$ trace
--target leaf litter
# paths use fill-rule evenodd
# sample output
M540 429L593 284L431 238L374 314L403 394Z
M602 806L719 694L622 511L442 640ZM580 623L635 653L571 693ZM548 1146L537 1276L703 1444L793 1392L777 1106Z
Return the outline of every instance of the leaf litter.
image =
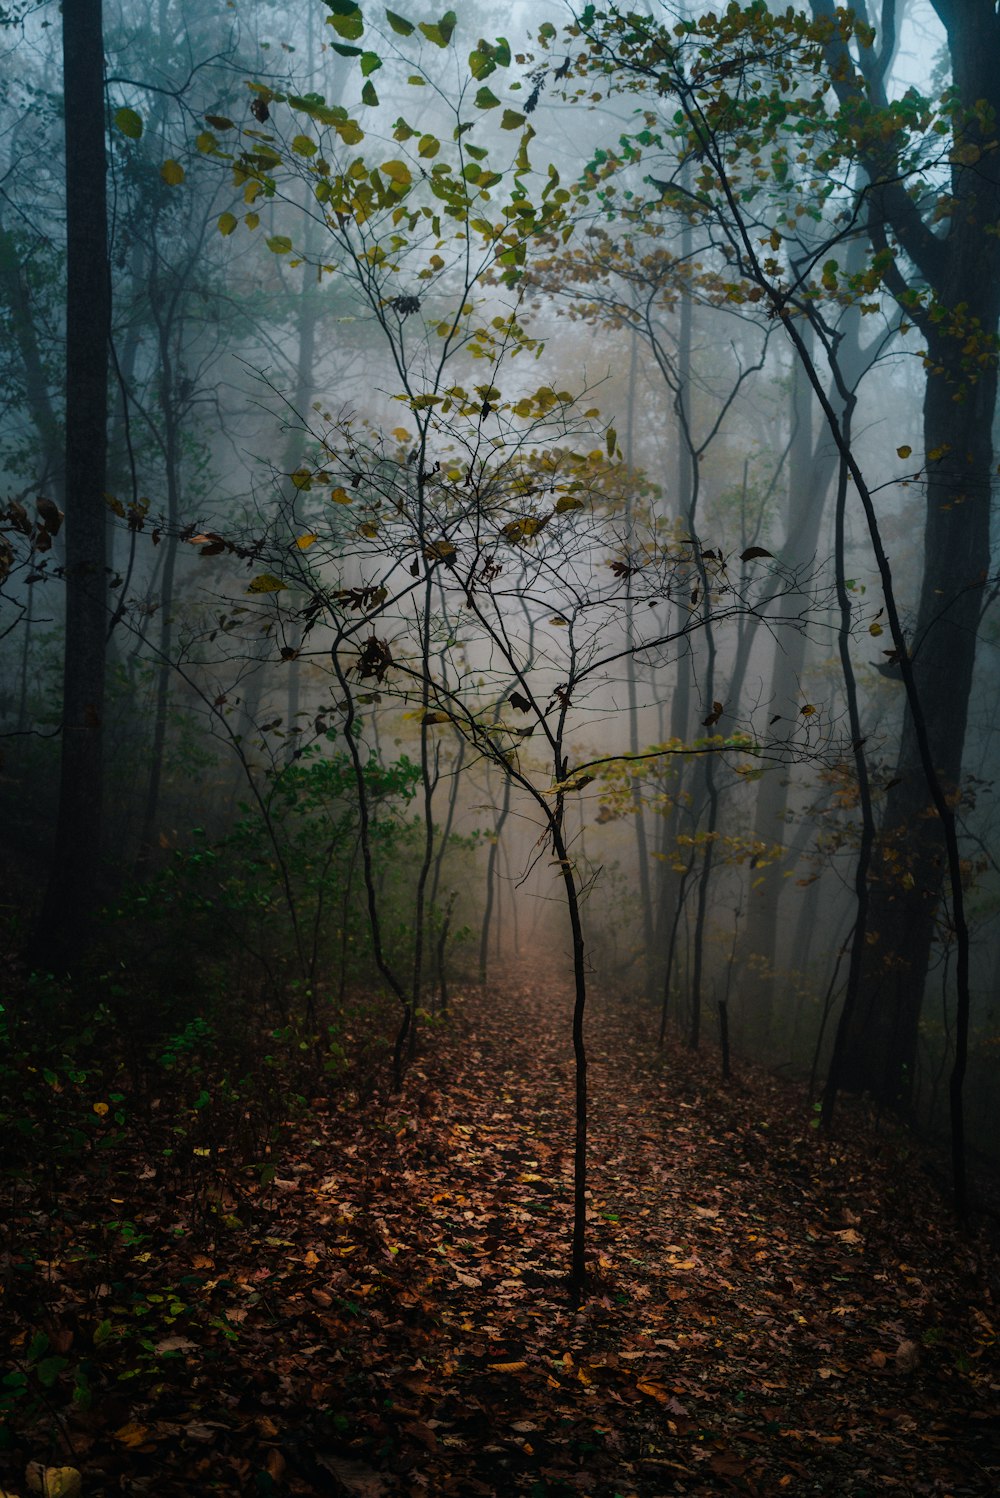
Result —
M116 1181L83 1174L57 1214L29 1194L18 1209L3 1335L32 1388L44 1368L27 1357L40 1334L50 1350L43 1397L13 1408L0 1458L1 1487L14 1493L29 1461L80 1470L83 1493L334 1494L366 1498L588 1494L598 1498L653 1498L673 1494L985 1495L1000 1491L1000 1382L995 1337L1000 1261L983 1231L960 1234L910 1137L849 1107L833 1140L817 1136L801 1093L757 1069L724 1086L711 1055L651 1047L648 1015L595 998L588 1023L590 1074L590 1295L576 1312L566 1298L572 1165L572 1062L569 991L538 973L462 999L410 1070L401 1096L332 1097L284 1129L276 1178L219 1177L212 1194L165 1196L153 1170L136 1168Z

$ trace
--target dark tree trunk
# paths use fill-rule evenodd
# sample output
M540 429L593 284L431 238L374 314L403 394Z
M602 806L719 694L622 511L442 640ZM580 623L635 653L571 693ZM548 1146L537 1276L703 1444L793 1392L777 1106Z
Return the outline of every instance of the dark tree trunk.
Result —
M928 460L924 571L918 615L910 651L915 681L921 697L935 767L948 797L958 795L983 586L989 567L989 517L992 464L991 429L997 389L996 369L991 365L958 401L955 340L941 337L939 349L929 339L929 356L940 371L929 374L924 410L925 447L928 455L945 449L945 457ZM846 1042L841 1084L851 1091L868 1091L885 1104L907 1111L911 1101L920 1014L946 862L942 831L922 769L910 713L906 714L895 784L888 794L873 871L868 949L861 1003ZM997 313L994 307L982 309L983 325L995 329Z
M908 187L899 139L891 135L868 147L863 164L868 177L868 230L874 247L886 254L885 284L926 340L927 383L924 406L925 538L923 573L915 631L907 647L913 670L895 782L888 795L872 873L870 936L858 1005L843 1054L843 1085L906 1113L911 1107L921 1005L946 866L945 823L958 796L982 596L989 565L989 515L993 460L991 436L997 391L996 338L1000 313L1000 241L989 229L1000 217L997 121L1000 116L1000 17L992 0L931 0L946 31L952 67L952 145L945 228L932 229ZM830 43L831 83L848 111L867 101L886 109L885 75L896 37L895 7L887 7L884 49L863 48L858 76L834 31ZM963 917L958 911L958 1044L952 1113L958 1115L968 1013L967 964ZM926 734L927 756L922 756L910 706L914 692ZM889 232L917 271L910 281L888 240ZM811 0L816 17L832 18L833 0ZM955 864L954 828L948 825L951 865Z
M50 873L36 944L36 958L51 968L64 968L79 956L86 942L88 921L101 888L102 736L107 625L106 510L107 399L110 293L107 232L103 33L101 0L76 0L63 6L63 33L67 239L65 542L66 627L59 806Z

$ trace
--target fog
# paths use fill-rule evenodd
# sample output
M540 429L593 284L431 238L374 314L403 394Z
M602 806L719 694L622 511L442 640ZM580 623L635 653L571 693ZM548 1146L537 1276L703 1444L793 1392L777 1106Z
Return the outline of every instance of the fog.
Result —
M64 57L55 9L3 7L0 148L0 467L0 645L4 940L19 972L96 994L141 1052L204 1022L226 1035L289 1034L340 1053L364 1013L374 1017L373 1069L401 1084L407 1059L473 986L577 963L593 1002L635 1011L655 1042L666 1035L823 1087L841 1034L836 1083L944 1139L956 1056L970 1143L994 1155L1000 883L995 857L998 681L994 505L996 156L950 56L932 4L899 3L896 37L696 34L709 6L665 6L658 51L598 15L567 37L568 7L471 5L442 18L421 1L393 20L367 6L159 3L104 6L107 271L111 295L104 478L88 498L68 463L67 221L77 209L63 133ZM104 692L70 712L65 683L82 680L70 586L98 607L107 657L87 656ZM104 562L88 571L65 550L74 524L104 538ZM88 740L91 769L66 770L67 744Z

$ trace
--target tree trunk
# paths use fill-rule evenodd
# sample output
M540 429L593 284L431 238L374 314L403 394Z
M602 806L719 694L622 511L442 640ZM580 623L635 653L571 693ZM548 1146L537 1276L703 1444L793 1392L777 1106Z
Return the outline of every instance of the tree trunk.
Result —
M960 400L955 398L959 377L954 339L929 340L929 357L938 372L929 373L924 410L924 436L928 467L924 571L916 626L910 653L926 720L934 766L949 797L957 797L984 581L989 569L989 515L992 460L991 429L997 389L996 366L990 365ZM920 1014L945 867L942 832L922 770L911 716L907 711L895 783L889 790L873 870L869 945L860 1006L844 1047L842 1085L852 1091L870 1091L878 1101L907 1112L911 1102ZM981 312L984 327L996 328L996 310Z
M63 706L59 806L49 879L36 940L36 956L49 967L62 968L78 959L85 945L88 922L101 888L102 734L107 618L106 538L107 381L111 298L107 241L102 0L76 0L62 8L63 37L67 232L65 567L66 602Z
M931 0L946 33L952 68L950 180L938 203L948 211L938 231L924 219L908 186L897 136L885 137L866 154L868 229L874 247L886 253L885 284L926 341L927 382L924 405L926 500L924 562L916 628L908 644L912 673L896 775L887 796L872 876L870 935L859 1003L844 1047L842 1083L904 1113L911 1110L920 1012L946 862L955 870L954 828L944 826L957 799L982 594L989 566L989 510L993 460L991 434L997 393L996 338L1000 313L1000 242L990 228L1000 217L997 121L1000 111L1000 78L995 65L1000 42L1000 14L989 0ZM884 80L892 52L862 48L858 75L835 30L829 42L830 80L843 106L887 105ZM958 1117L968 1005L964 919L958 910L958 1050L952 1100L953 1115ZM918 273L908 282L886 232L890 231ZM926 734L927 756L922 756L910 706L915 698ZM817 19L834 17L833 0L810 0ZM891 40L898 3L887 12ZM943 797L934 811L930 790Z
M793 364L791 411L792 430L789 457L786 531L782 555L787 566L804 566L813 560L819 541L832 460L816 462L812 437L812 393L799 360ZM749 895L744 965L751 954L755 962L744 972L743 987L750 1011L749 1032L758 1041L765 1044L770 1030L773 1004L779 901L787 882L782 876L782 864L767 867L761 885ZM805 629L782 630L775 643L770 684L772 712L794 725L802 702L801 679L806 660L807 636ZM755 805L753 837L769 845L785 844L789 770L775 766L760 778ZM789 599L789 613L793 613L802 596Z

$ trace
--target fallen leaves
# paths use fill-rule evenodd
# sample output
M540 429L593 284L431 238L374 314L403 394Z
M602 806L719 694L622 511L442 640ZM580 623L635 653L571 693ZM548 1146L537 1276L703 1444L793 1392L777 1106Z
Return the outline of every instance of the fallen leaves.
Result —
M571 1094L564 1075L563 996L554 982L465 1004L456 1029L435 1032L432 1054L415 1065L403 1096L362 1107L337 1100L289 1130L267 1187L245 1182L206 1213L195 1197L167 1202L140 1170L99 1184L73 1231L45 1246L45 1279L63 1299L47 1330L46 1359L84 1347L95 1368L93 1408L74 1408L70 1376L56 1368L47 1398L59 1400L82 1453L83 1495L151 1482L156 1492L340 1494L358 1498L585 1491L656 1498L668 1491L759 1494L803 1490L977 1493L996 1476L988 1429L998 1410L994 1321L975 1305L978 1265L883 1142L878 1160L862 1130L831 1151L808 1130L808 1110L771 1078L750 1074L729 1091L716 1085L713 1062L670 1049L662 1069L636 1041L628 1015L599 1012L592 1025L592 1297L575 1313L565 1298ZM142 1239L91 1272L87 1233L102 1245L109 1199ZM32 1334L22 1327L16 1349L22 1361Z

